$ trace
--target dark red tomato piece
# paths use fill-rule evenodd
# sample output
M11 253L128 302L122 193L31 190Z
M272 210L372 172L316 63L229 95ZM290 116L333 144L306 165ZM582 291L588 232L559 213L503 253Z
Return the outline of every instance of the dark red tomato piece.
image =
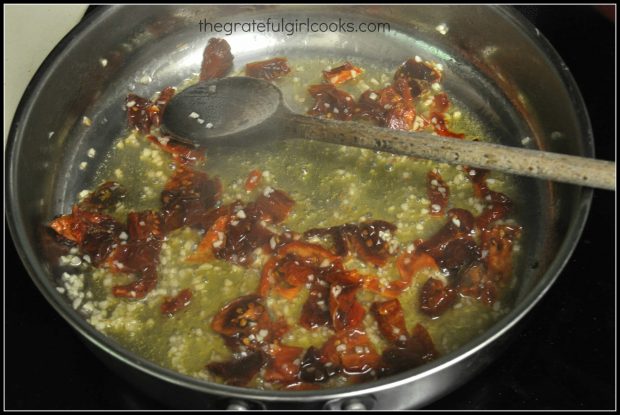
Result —
M287 59L279 57L263 61L254 62L247 64L245 70L246 76L263 79L270 81L284 76L290 72L290 68L288 65Z
M414 107L404 100L404 98L398 93L394 87L387 87L378 91L367 90L360 96L356 112L357 115L363 119L367 119L372 120L379 125L395 129L409 129L413 124L415 117ZM408 126L408 128L397 128L399 125Z
M414 59L409 59L400 66L395 73L394 80L398 81L399 78L403 78L406 80L409 87L411 96L416 97L429 89L431 84L441 80L441 73L428 63L420 61L419 62Z
M221 215L214 223L204 235L194 253L187 258L188 261L193 262L205 262L214 257L214 251L213 244L221 240L220 237L225 237L224 233L230 221L230 215Z
M382 355L382 366L380 370L380 376L387 376L402 372L422 365L437 358L439 355L427 330L422 325L417 324L412 332L411 336L407 336L407 340L385 350Z
M301 362L301 356L304 350L300 347L282 345L278 343L274 343L269 348L269 352L271 359L267 366L263 377L266 382L274 382L286 384L296 383L299 379L298 378Z
M404 317L404 312L398 299L392 299L384 302L374 302L371 307L371 311L377 322L382 335L390 342L394 343L399 341L403 341L408 338L407 330Z
M367 262L377 266L383 266L391 255L389 249L389 244L386 240L389 234L397 229L396 226L388 222L377 220L375 221L362 223L353 228L345 228L345 232L352 244L353 249L360 258Z
M327 82L331 84L336 85L343 83L351 79L353 79L362 74L362 69L354 66L350 62L346 62L346 63L342 65L332 69L328 71L323 71L323 76Z
M450 193L448 186L443 179L440 173L434 170L430 170L427 175L427 192L430 202L430 212L431 216L443 216L447 207Z
M123 227L111 217L105 214L96 212L91 212L80 209L79 205L74 205L72 209L72 213L68 215L63 215L52 220L50 227L62 237L79 245L83 243L88 233L97 233L101 232L113 235L122 232Z
M291 286L301 286L308 282L308 277L316 272L314 267L301 263L293 257L285 257L278 265L275 270L277 276Z
M329 284L317 280L312 285L307 299L302 308L299 324L306 329L312 329L329 325L331 320L330 312L328 307L330 294Z
M300 380L311 383L322 383L327 381L331 377L338 373L340 368L332 362L327 360L327 358L318 349L312 346L308 348L301 361L301 365L299 375Z
M289 255L292 255L300 259L309 264L319 266L325 262L328 263L332 263L340 258L319 245L298 241L294 241L285 245L278 250L278 255L282 257Z
M205 81L224 77L231 70L233 63L233 56L231 53L230 46L226 40L219 38L210 38L203 54L203 58L200 75L200 81Z
M490 227L492 223L506 217L512 209L512 201L509 197L502 193L488 190L485 200L491 204L476 218L476 226L483 232Z
M139 279L131 283L125 285L113 287L112 294L117 297L132 299L142 299L157 286L157 275L155 270L148 269L148 272L142 274Z
M179 166L173 175L166 184L161 196L163 204L161 211L163 228L164 233L168 233L183 226L204 227L204 221L209 215L210 211L218 202L221 196L221 184L218 178L210 179L206 173L191 169L187 166Z
M472 183L475 197L481 199L488 195L489 189L486 180L489 170L477 168L473 168L465 166L464 171L467 177Z
M485 263L481 261L476 261L461 270L459 274L459 281L458 290L461 295L474 298L487 305L492 305L496 300L498 296L498 291L497 282L491 276Z
M205 159L204 150L191 147L189 147L168 137L164 137L158 138L150 134L147 139L165 151L173 155L175 160L183 164L187 163L191 163Z
M223 337L229 347L236 348L242 345L253 348L258 346L264 342L269 342L273 335L270 330L270 321L268 313L265 306L263 297L253 294L240 297L228 303L213 317L211 324L212 329ZM263 331L264 336L260 336L261 329Z
M390 129L407 131L412 129L415 119L416 115L415 111L413 107L409 107L405 105L397 105L387 111L385 121L385 126Z
M256 208L263 220L271 221L274 223L279 223L285 220L292 209L295 203L286 193L280 190L273 190L268 192L266 191L258 197L255 203Z
M342 286L337 284L333 284L330 289L329 308L332 326L337 332L343 330L358 327L361 323L365 314L365 310L361 304L357 301L356 295L359 287L355 285L346 285Z
M474 228L474 217L469 211L459 208L455 208L448 211L448 220L442 228L430 238L419 245L417 249L428 253L435 258L438 256L438 252L451 240L470 235Z
M173 97L176 92L176 88L172 87L167 87L161 91L159 95L154 101L152 105L147 110L150 120L152 126L159 127L166 107L171 98Z
M256 188L260 182L260 179L262 175L261 171L257 169L255 169L250 172L247 178L244 186L246 191L250 192Z
M161 220L159 212L149 211L143 211L141 212L129 212L127 219L127 226L130 241L148 242L152 240L163 240L163 235L161 229Z
M519 238L521 233L521 227L517 225L497 225L492 228L485 231L482 235L482 249L487 251L486 260L486 264L489 271L497 280L506 282L510 277L512 272L512 258L513 248L515 240Z
M61 216L55 219L50 223L50 227L59 235L63 238L78 245L83 253L89 255L93 264L97 267L106 260L120 242L120 234L124 231L125 227L109 216L101 213L81 210L78 205L74 205L71 214Z
M432 317L438 317L450 308L456 301L458 299L456 290L452 286L447 286L440 280L430 277L422 287L420 294L420 310L424 313Z
M313 108L308 111L308 114L314 116L322 116L329 118L346 121L351 119L354 113L356 105L353 97L344 91L338 89L332 84L311 85L308 90L310 94L315 100Z
M214 247L214 251L215 257L226 260L230 262L244 266L248 266L253 263L254 259L253 253L257 249L266 245L274 234L263 226L260 223L259 217L252 215L250 210L246 207L243 211L246 215L242 220L237 213L231 220L226 228L224 242L221 247Z
M377 266L383 266L391 255L387 241L389 234L397 229L395 225L385 221L377 220L369 222L365 222L358 224L350 224L324 229L312 229L303 234L307 237L318 236L329 236L333 243L336 255L345 256L351 251L355 252L362 260Z
M235 354L232 360L225 362L214 362L207 365L206 367L209 372L223 379L226 384L236 386L243 386L250 382L252 379L268 361L268 357L262 350L253 350L244 355L240 354Z
M479 248L475 241L470 237L464 237L460 238L454 239L441 246L441 249L434 250L435 259L440 268L453 276L463 267L480 258L481 253Z
M124 199L127 193L126 189L117 182L107 181L99 186L79 203L80 209L95 210L100 210L110 208L116 205L116 204Z
M192 291L189 289L184 289L179 292L176 296L172 297L166 297L160 308L161 313L170 317L171 317L179 311L185 308L190 304L192 296Z
M154 113L159 111L155 105L156 109L152 108L154 105L151 101L147 99L134 94L128 94L126 99L127 117L129 127L136 129L143 133L148 134L153 124L152 117Z
M397 260L396 264L402 281L409 284L416 273L421 270L427 268L438 270L438 266L434 258L427 254L418 250L411 253L404 252Z
M322 353L328 362L330 362L337 367L341 367L343 371L346 375L360 375L369 373L380 366L381 360L381 356L377 353L365 332L358 329L340 331L326 341L322 348Z

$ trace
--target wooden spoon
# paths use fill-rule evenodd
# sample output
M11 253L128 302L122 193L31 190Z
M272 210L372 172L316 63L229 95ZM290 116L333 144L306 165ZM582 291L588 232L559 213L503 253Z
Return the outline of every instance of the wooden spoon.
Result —
M615 166L614 162L507 146L478 141L463 140L438 136L423 132L406 132L377 127L362 123L324 119L292 113L284 104L281 92L277 86L259 79L244 77L231 77L199 83L184 90L170 100L164 113L161 128L163 132L182 142L199 146L212 145L251 145L259 141L289 138L301 138L424 158L452 164L458 164L561 182L611 190L615 190Z

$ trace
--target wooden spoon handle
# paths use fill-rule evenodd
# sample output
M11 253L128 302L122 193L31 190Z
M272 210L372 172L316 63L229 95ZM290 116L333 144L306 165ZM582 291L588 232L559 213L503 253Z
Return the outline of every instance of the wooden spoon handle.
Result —
M396 154L407 155L453 164L458 164L567 183L610 190L615 190L615 163L613 162L549 152L519 148L478 141L463 140L432 135L428 133L391 130L354 122L344 122L317 118L296 114L287 114L286 119L287 133L289 137L297 137L388 152Z

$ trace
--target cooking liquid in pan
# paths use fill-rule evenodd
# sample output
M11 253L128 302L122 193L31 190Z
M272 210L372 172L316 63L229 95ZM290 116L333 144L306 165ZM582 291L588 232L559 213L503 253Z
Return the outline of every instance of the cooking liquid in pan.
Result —
M478 216L485 207L474 195L472 184L461 167L355 148L291 139L253 147L207 148L205 162L197 166L222 181L222 204L253 201L268 187L286 192L296 203L282 226L301 233L309 229L375 220L387 221L397 226L397 231L389 235L390 242L399 253L410 248L413 240L430 238L446 224L447 216L431 217L427 189L427 173L437 168L449 188L449 208L463 208ZM256 292L267 256L262 253L249 268L216 259L198 265L185 260L194 252L203 235L196 230L184 227L168 235L161 250L157 287L140 301L113 297L112 286L131 282L134 277L83 264L63 279L70 296L78 290L87 294L78 307L91 324L129 349L163 366L194 377L218 381L205 367L209 362L230 360L231 354L224 341L211 327L212 317L225 305L238 297ZM170 155L148 141L137 131L116 140L90 188L109 180L120 182L127 190L127 197L110 214L124 224L129 212L161 208L161 191L173 172ZM437 319L420 312L420 289L430 276L445 280L439 271L424 269L414 276L413 284L399 296L409 333L418 322L427 329L439 354L449 353L479 334L508 311L510 305L504 292L492 306L465 296ZM301 60L290 58L291 73L275 81L282 90L286 102L293 111L306 112L314 101L307 91L308 85L322 83L321 70L343 64L344 60ZM266 303L271 315L284 316L290 328L281 340L283 345L320 348L334 332L326 327L308 330L298 325L301 309L308 296L308 288L302 288L299 295L291 300L272 293ZM367 88L378 90L391 83L395 68L377 66L352 59L353 64L364 69L364 74L339 86L356 98ZM446 117L450 130L470 136L485 136L485 130L475 116L459 105L448 91L452 103ZM356 296L366 311L362 326L379 354L388 346L370 310L372 302L387 300L375 293L361 288ZM345 267L391 281L399 279L396 263L397 252L384 267L376 268L352 255ZM193 292L190 304L171 318L159 311L164 297L171 297L188 288ZM489 188L507 195L514 201L520 197L510 177L492 171L488 177ZM243 186L252 170L261 172L258 186L249 193ZM269 389L279 388L257 376L246 386ZM345 376L333 376L320 387L333 387L349 382ZM514 246L513 263L518 263L519 240ZM509 285L514 288L517 279L514 274ZM200 115L208 122L208 114Z

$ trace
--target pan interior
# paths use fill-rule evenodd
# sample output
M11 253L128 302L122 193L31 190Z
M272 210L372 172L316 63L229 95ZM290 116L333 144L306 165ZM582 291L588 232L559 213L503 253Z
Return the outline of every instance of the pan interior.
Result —
M46 80L56 85L42 90L37 102L29 108L32 118L19 132L24 137L18 148L17 186L26 177L34 179L29 194L21 193L18 198L20 206L29 206L21 213L26 222L42 225L58 214L68 212L80 191L94 187L97 169L117 138L124 134L126 126L123 102L127 92L149 97L169 85L180 85L198 71L207 38L221 34L200 33L196 27L196 19L206 14L215 21L232 20L225 8L190 8L162 9L135 20L132 33L111 33L95 53L91 49L98 36L103 40L101 28L85 32L86 45L69 47L62 55L63 60L52 66ZM567 116L567 123L559 123L556 113L542 121L548 109L537 102L545 94L532 92L541 80L536 79L521 89L516 87L526 69L511 61L515 55L498 35L496 44L479 41L480 34L453 11L412 8L400 15L392 10L373 14L370 8L354 13L337 9L342 18L356 23L365 22L370 18L390 21L389 33L301 33L290 36L284 33L236 33L226 36L235 57L235 70L241 69L246 63L276 56L285 56L290 59L345 61L384 68L394 68L415 54L444 66L444 88L459 104L474 114L489 135L497 142L519 146L523 137L530 137L535 144L554 151L579 152L584 145L549 140L554 132L568 137L577 122ZM568 213L581 195L562 186L554 186L531 179L517 178L519 193L527 196L516 201L517 221L524 226L522 261L516 264L515 275L519 276L514 300L517 305L541 279L548 265L555 257L559 244L573 220ZM266 10L240 7L234 10L233 17L236 21L264 20L276 16L295 21L300 9ZM43 257L39 228L28 227L26 234L39 258ZM333 20L324 11L312 8L303 15L321 22ZM44 262L51 287L58 275L55 262ZM435 29L445 21L451 30L444 36ZM529 65L544 65L549 63L535 55ZM90 148L97 150L94 157L86 160L85 156ZM548 88L560 88L555 78ZM293 109L299 109L295 102L286 102ZM37 164L29 165L25 160L36 160ZM61 104L58 97L67 97ZM85 160L88 166L79 168Z

